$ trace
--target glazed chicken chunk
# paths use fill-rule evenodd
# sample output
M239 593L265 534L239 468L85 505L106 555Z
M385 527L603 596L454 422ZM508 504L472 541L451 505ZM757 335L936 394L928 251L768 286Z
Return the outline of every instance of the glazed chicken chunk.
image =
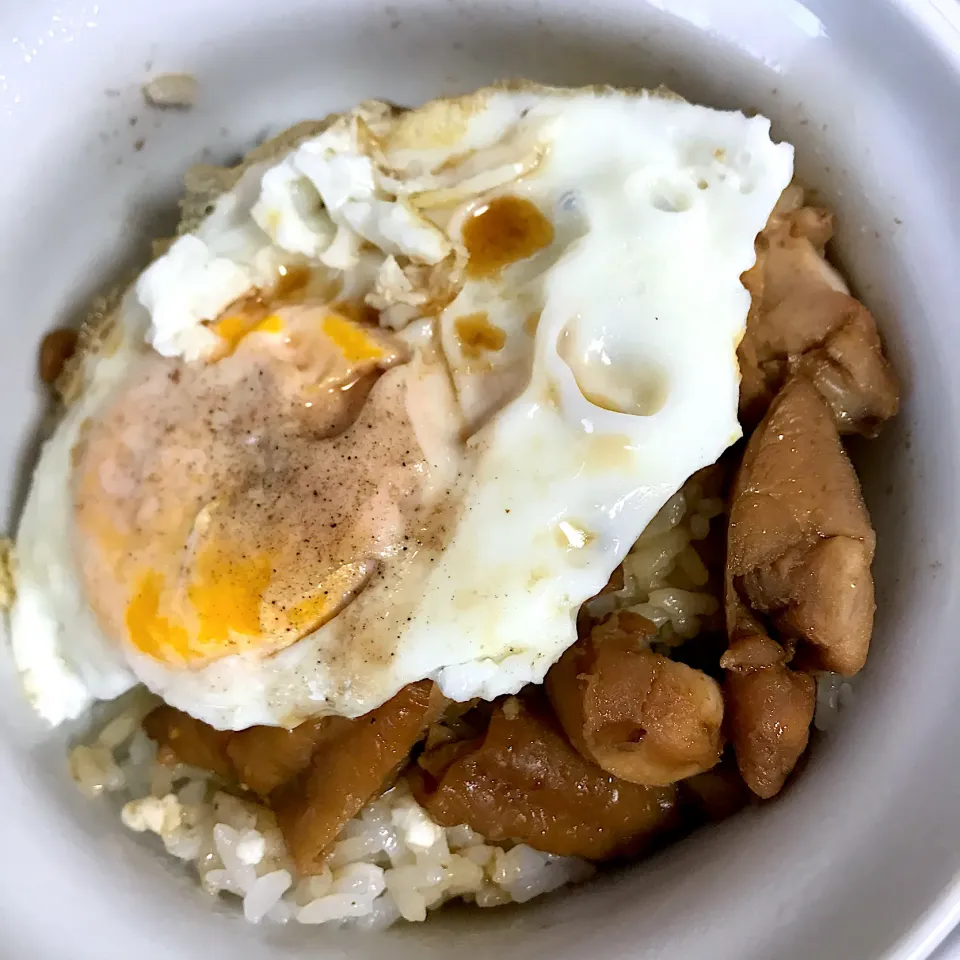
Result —
M150 713L143 724L146 732L171 758L215 772L229 786L249 789L263 798L274 811L290 852L301 874L312 874L322 867L328 849L345 825L363 806L389 787L430 725L438 719L448 703L431 680L410 684L376 710L360 718L324 717L311 719L291 730L259 726L238 732L220 731L164 704Z
M633 855L650 846L657 837L679 825L675 788L671 786L649 787L626 782L604 772L572 748L540 694L531 691L520 697L509 698L494 710L487 732L474 740L444 746L423 755L408 776L416 798L439 824L450 827L465 823L491 843L517 839L547 853L600 860Z
M743 615L738 623L739 634L720 661L728 673L724 685L728 727L742 777L752 792L765 799L777 794L807 746L815 702L815 683L810 675L792 670L786 665L787 653L781 646L767 636L751 617Z
M312 756L322 742L339 737L353 721L337 717L312 718L292 729L277 727L255 726L239 732L217 730L179 710L164 704L151 711L144 720L144 729L148 736L158 743L161 757L211 771L227 784L235 784L265 798L278 787L292 779L309 766Z
M731 496L725 581L725 600L729 647L720 662L727 675L724 688L730 735L744 780L754 793L764 798L776 795L806 747L814 708L814 678L787 665L792 659L798 668L855 674L865 662L873 626L874 594L871 568L876 539L854 470L841 444L831 409L811 382L797 376L782 388L748 443Z
M348 821L389 786L406 763L412 749L424 736L428 726L437 719L446 702L431 681L421 681L405 687L389 701L365 716L349 722L341 736L325 741L313 754L309 767L295 779L274 791L269 799L291 854L301 874L312 874L322 868L328 849Z
M824 259L824 246L833 234L832 214L824 210L802 205L802 191L794 186L788 189L757 242L757 262L742 278L753 299L745 333L737 352L742 376L740 407L741 420L747 426L757 423L779 388L793 375L810 381L828 404L839 432L874 436L881 422L895 415L899 403L897 382L884 356L874 320L868 310L850 294L842 278Z
M794 378L781 391L749 441L734 486L730 510L726 580L727 625L730 637L738 635L738 612L741 604L768 620L780 635L799 644L799 658L806 667L854 675L864 664L872 630L874 610L873 582L870 568L875 549L875 536L854 469L840 442L829 407L809 381Z
M741 370L740 417L747 430L754 425L731 496L725 580L725 601L729 646L720 663L725 670L726 725L744 781L760 798L776 795L807 745L815 700L815 680L805 671L828 670L851 676L865 663L873 625L874 595L871 570L876 539L855 473L840 441L840 434L855 433L871 436L899 409L898 384L886 360L873 318L826 260L823 251L833 232L832 214L804 204L803 189L793 184L783 195L756 244L757 262L741 279L753 297L745 335L737 351Z
M650 623L635 613L625 611L611 617L617 629L610 629L610 620L596 625L589 634L569 649L547 675L546 689L557 716L573 746L587 759L621 779L640 784L667 785L715 766L720 757L723 704L721 689L711 677L682 663L676 662L643 647L647 636L656 632Z

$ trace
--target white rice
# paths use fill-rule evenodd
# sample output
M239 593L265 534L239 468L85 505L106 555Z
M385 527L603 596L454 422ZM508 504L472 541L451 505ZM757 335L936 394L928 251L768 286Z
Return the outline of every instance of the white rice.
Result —
M493 846L465 825L445 829L433 821L402 782L371 803L344 827L321 873L308 877L298 876L272 812L261 804L225 792L212 774L180 764L168 766L156 761L156 748L139 727L143 717L156 700L141 692L102 728L93 743L75 747L70 756L71 773L87 796L110 794L122 802L121 820L132 831L156 835L170 855L194 865L202 888L211 895L237 898L247 921L345 925L365 929L383 929L399 919L418 921L450 899L458 898L485 907L524 901L593 875L594 867L582 859L544 854L524 844Z
M708 584L708 572L693 543L708 537L711 520L725 512L723 499L705 496L698 482L690 481L668 501L644 531L623 562L624 586L620 591L604 594L589 602L588 609L594 617L625 609L642 615L656 626L658 633L650 642L672 648L696 636L701 630L701 617L715 614L719 609L718 599L713 593L700 589Z
M156 745L141 731L142 718L159 700L140 690L128 698L91 743L75 747L69 758L72 775L87 796L110 794L122 802L121 820L130 830L157 835L168 853L195 866L202 888L212 895L239 898L246 920L345 925L365 929L383 929L398 920L423 921L429 911L456 897L483 907L522 902L592 876L595 868L584 859L544 854L525 844L491 845L466 825L442 828L419 806L403 782L366 806L342 831L319 875L298 877L272 812L261 804L226 793L212 774L180 764L169 766L156 761ZM673 647L700 632L700 617L718 612L717 597L703 589L709 576L693 544L707 536L711 520L724 511L721 499L704 497L697 482L688 482L662 509L624 560L624 588L590 601L590 612L597 616L625 608L643 615L659 628L651 643Z

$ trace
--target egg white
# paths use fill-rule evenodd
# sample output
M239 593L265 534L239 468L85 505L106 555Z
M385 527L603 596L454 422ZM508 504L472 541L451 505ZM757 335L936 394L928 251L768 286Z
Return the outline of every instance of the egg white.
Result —
M44 445L19 525L16 541L16 598L8 616L11 647L26 692L37 713L54 725L81 715L94 700L114 698L137 684L136 677L120 652L104 636L83 593L81 575L72 546L73 502L71 486L72 452L83 427L124 380L137 356L149 348L144 339L150 316L129 292L116 313L122 319L111 327L82 368L83 383L77 398L70 404L52 437Z
M575 638L575 613L604 583L658 509L694 471L713 462L739 435L737 350L750 300L738 278L754 263L754 240L792 176L792 147L771 141L768 121L644 94L531 88L489 91L423 108L422 119L440 112L448 122L411 137L411 115L392 129L382 109L379 168L358 161L358 144L339 127L305 143L278 164L253 167L196 232L151 266L121 304L114 350L87 358L87 385L43 450L17 536L18 592L11 619L14 653L37 709L53 724L80 712L93 699L115 696L140 679L171 703L220 728L289 723L316 713L361 716L407 683L431 676L453 699L491 698L539 680ZM210 331L200 324L269 275L291 254L364 273L357 236L428 264L461 249L459 230L472 208L464 204L442 230L414 212L425 191L463 192L466 179L487 198L506 192L532 200L555 226L553 244L489 280L467 280L439 320L450 378L415 362L390 374L407 378L409 411L439 488L449 485L464 462L472 467L461 488L456 520L442 550L422 550L352 602L369 610L368 625L389 637L389 655L345 671L336 658L357 622L340 616L274 657L230 655L199 669L174 670L104 638L83 596L76 566L62 532L71 528L70 454L81 426L117 388L139 351L150 348L194 360L208 350ZM456 333L456 318L482 310L506 335L504 346L479 367L463 355ZM471 151L490 162L454 180L442 171ZM473 428L466 450L458 451L459 428ZM415 345L424 325L413 323L403 334ZM586 388L609 397L602 407L583 396ZM304 205L315 192L327 207ZM399 322L417 314L408 303Z

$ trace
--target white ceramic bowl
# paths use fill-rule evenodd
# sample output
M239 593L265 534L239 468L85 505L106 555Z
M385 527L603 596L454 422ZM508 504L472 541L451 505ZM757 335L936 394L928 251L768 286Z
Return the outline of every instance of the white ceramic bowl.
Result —
M12 521L22 487L17 464L31 455L41 392L33 371L41 331L75 317L92 295L145 255L149 238L170 228L180 176L192 161L233 158L263 132L376 95L407 104L511 75L561 83L668 84L689 97L718 105L758 108L798 147L799 172L837 210L841 228L835 252L877 316L906 389L902 415L862 456L863 473L878 532L878 620L871 658L840 728L816 744L805 770L780 800L692 838L642 865L521 910L449 912L424 926L360 940L313 929L271 931L251 928L198 893L192 881L121 830L105 806L79 797L65 775L63 736L50 738L23 706L6 662L0 766L0 906L4 956L36 960L305 957L408 958L622 958L786 960L922 957L932 950L960 913L960 715L959 711L957 438L960 434L958 223L960 219L960 34L953 0L715 0L409 0L166 0L35 1L0 5L0 350L2 489ZM162 114L144 109L138 88L152 71L190 70L202 84L195 111Z

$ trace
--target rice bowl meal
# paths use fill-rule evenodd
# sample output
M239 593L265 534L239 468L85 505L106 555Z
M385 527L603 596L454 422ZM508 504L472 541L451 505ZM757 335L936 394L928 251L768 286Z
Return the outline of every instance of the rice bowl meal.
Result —
M113 798L128 829L157 836L167 854L191 864L207 893L238 898L247 920L383 928L461 898L482 907L527 901L776 796L867 656L873 625L873 527L842 437L872 437L898 410L898 388L872 317L825 256L834 221L794 180L793 147L772 140L768 119L693 105L665 90L569 89L514 82L407 110L374 100L322 121L306 121L257 147L236 167L191 169L177 237L158 240L154 259L132 286L96 307L78 335L58 330L41 347L41 373L57 393L60 418L43 448L7 564L11 647L29 700L51 726L77 720L87 727L68 760L81 791Z

